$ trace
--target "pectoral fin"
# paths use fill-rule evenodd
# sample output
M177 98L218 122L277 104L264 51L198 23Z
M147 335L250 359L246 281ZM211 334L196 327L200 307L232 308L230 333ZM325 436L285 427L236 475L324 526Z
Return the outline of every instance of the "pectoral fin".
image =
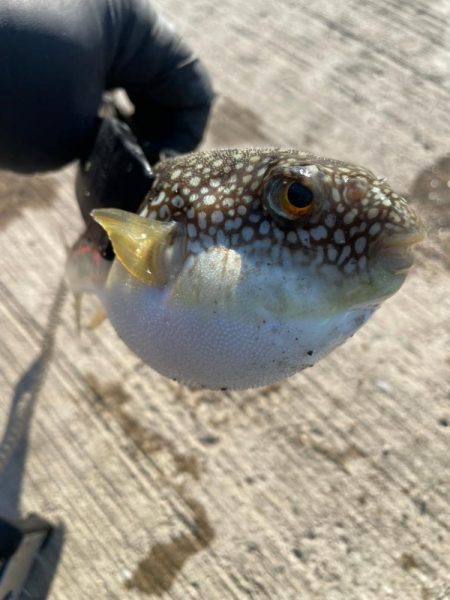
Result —
M146 284L162 286L172 277L178 273L184 260L186 239L183 225L173 222L164 222L152 220L118 209L96 209L90 214L105 230L112 244L116 256L130 274Z

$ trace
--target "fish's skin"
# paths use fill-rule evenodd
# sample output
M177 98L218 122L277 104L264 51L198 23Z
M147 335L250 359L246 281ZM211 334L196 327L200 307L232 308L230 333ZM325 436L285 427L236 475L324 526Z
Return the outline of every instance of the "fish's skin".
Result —
M116 260L106 286L100 293L114 327L125 342L148 364L169 377L211 388L242 388L260 386L285 377L313 364L354 333L373 313L382 301L397 291L403 282L410 262L398 248L397 237L420 236L420 222L404 200L367 169L293 150L273 149L233 149L197 153L165 161L156 167L154 184L140 213L145 218L183 223L186 240L184 265L164 286L148 286L129 274ZM273 180L294 179L305 176L314 188L315 209L309 214L288 221L267 200Z
M316 250L322 248L324 252L320 262L335 265L344 271L356 260L355 271L365 271L367 252L360 251L361 243L368 250L369 243L382 235L383 230L393 232L421 226L405 200L369 171L361 167L295 150L271 149L241 149L200 152L161 163L155 169L156 179L141 215L164 221L181 219L186 222L189 241L189 253L196 254L217 243L226 247L251 246L259 241L294 249ZM261 206L262 187L269 170L290 176L290 169L303 165L314 165L323 176L324 186L329 188L329 200L322 208L322 213L301 221L301 230L296 221L290 226L279 227ZM355 201L349 199L348 182L370 182L370 189L363 199Z

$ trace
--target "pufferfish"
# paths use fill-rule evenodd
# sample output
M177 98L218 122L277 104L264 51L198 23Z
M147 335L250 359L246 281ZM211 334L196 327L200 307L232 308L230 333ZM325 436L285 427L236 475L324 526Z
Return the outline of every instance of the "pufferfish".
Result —
M291 149L221 149L195 153L163 161L155 167L155 181L138 214L115 209L96 209L91 215L106 230L116 257L103 283L98 279L92 288L98 294L118 335L142 360L158 372L177 381L213 389L229 388L242 389L267 385L313 365L346 340L370 318L381 303L400 288L413 261L411 247L423 238L423 226L406 201L367 169Z

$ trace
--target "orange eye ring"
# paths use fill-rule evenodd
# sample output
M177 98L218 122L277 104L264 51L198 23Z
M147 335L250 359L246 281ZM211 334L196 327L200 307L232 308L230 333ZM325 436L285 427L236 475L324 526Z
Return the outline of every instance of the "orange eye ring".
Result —
M310 188L297 181L285 181L280 191L280 208L287 214L295 217L311 213L314 206L314 193Z

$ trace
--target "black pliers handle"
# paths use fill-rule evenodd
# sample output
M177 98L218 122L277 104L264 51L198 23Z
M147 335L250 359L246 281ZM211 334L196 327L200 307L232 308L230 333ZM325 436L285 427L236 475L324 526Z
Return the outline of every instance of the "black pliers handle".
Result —
M103 119L90 155L80 165L77 175L75 188L78 202L83 217L88 226L87 235L93 243L99 247L104 258L113 259L113 253L104 230L90 218L90 213L95 208L118 208L132 212L137 212L146 195L151 188L154 178L150 164L143 152L131 130L126 123L114 117L107 117Z

